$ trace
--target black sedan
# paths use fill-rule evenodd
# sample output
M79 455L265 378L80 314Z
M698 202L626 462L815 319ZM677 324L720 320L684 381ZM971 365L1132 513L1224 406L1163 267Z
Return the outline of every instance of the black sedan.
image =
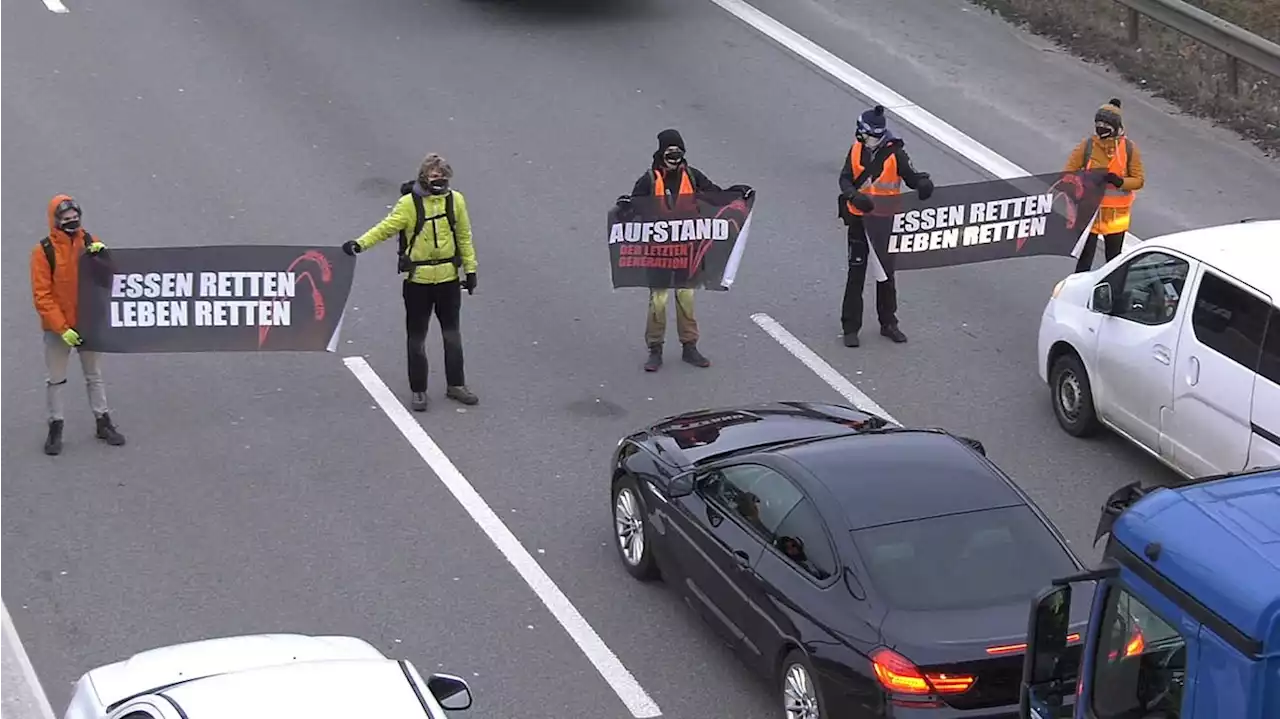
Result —
M627 572L638 579L665 578L754 668L775 680L786 717L812 719L844 717L1011 717L1017 706L1030 599L1054 578L1081 572L1084 568L1034 503L986 457L981 443L939 430L906 428L851 407L819 403L783 402L767 405L693 412L669 418L621 439L612 460L611 490L617 551ZM1071 624L1076 633L1087 623L1090 594L1076 591Z

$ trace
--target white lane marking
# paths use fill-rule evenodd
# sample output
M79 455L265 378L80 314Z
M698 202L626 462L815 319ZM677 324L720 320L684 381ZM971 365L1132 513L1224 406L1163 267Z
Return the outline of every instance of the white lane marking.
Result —
M43 0L44 3L48 10L55 13L62 14L68 13L69 9L59 0Z
M1009 179L1028 176L1033 174L1014 163L872 77L854 67L809 39L742 0L710 0L720 7L850 88L881 105L921 132L928 135L998 178ZM1125 242L1141 242L1140 238L1127 232Z
M658 706L521 543L370 366L362 357L346 357L343 361L387 416L539 598L636 718L645 719L662 716Z
M858 388L815 352L768 314L764 313L756 313L751 316L752 321L756 324L839 394L856 407L871 412L896 423L899 422L891 414Z
M17 659L25 682L36 700L40 714L42 719L56 719L55 714L14 625L6 605L0 599L0 621L3 625L3 641L9 644Z

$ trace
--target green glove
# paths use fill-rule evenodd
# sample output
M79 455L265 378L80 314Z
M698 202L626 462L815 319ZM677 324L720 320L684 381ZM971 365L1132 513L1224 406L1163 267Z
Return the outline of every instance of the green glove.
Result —
M105 244L101 242L97 241L92 241L87 247L87 251L91 254L95 254L101 251L106 248Z
M60 334L63 340L68 346L76 346L82 343L82 339L74 329L70 328Z

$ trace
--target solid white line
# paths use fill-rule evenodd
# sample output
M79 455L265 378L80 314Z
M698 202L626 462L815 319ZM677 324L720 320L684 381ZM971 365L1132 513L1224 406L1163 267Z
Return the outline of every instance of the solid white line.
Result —
M46 7L52 12L60 14L68 13L69 11L67 7L59 0L43 0Z
M0 621L3 625L3 640L11 646L17 658L24 680L37 702L42 719L56 719L55 714L14 625L6 605L0 599Z
M859 389L815 352L769 315L764 313L751 314L751 319L790 353L854 406L880 416L893 422L899 423L891 414Z
M720 7L850 88L899 116L903 121L955 151L999 179L1009 179L1028 176L1033 174L1014 163L872 77L856 68L797 32L742 0L710 0ZM1139 237L1127 232L1126 242L1140 242Z
M635 717L642 719L662 716L660 709L564 594L486 502L362 357L346 357L343 361L392 422L544 604Z

